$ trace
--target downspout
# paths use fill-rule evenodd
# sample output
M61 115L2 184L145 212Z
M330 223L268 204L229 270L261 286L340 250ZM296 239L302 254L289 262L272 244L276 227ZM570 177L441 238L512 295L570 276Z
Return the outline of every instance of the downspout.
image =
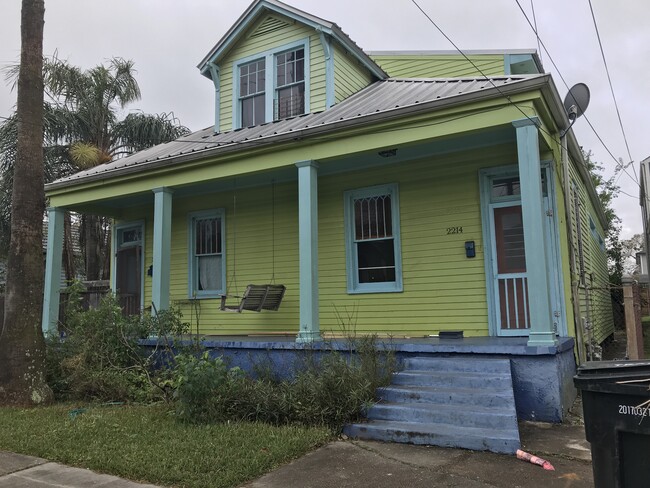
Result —
M320 27L316 29L319 34L322 47L324 52L326 72L326 109L330 108L335 104L334 69L334 58L333 47L331 42L331 38L324 33Z
M211 75L212 80L215 88L215 119L214 132L217 133L219 132L220 124L220 70L218 66L210 62L209 68Z
M578 275L576 268L576 261L575 250L572 231L571 218L570 186L569 165L568 151L566 137L567 131L560 137L561 155L561 161L563 168L563 193L565 212L565 217L569 251L569 255L571 286L571 296L573 307L575 331L578 344L578 358L580 365L586 361L586 353L585 349L580 308L579 283L577 279Z

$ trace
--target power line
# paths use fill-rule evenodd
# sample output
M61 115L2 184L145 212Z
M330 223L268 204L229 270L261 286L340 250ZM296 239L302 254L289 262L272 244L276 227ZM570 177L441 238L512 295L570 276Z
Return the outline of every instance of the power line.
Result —
M534 4L534 0L530 0L531 7L535 29L534 30L537 39L538 51L540 58L540 60L543 64L542 57L542 56L540 44L540 38L538 33L538 29L535 12Z
M492 79L483 72L454 42L436 23L423 9L417 2L416 0L411 0L412 2L428 20L440 33L463 57L467 61L478 71L485 80L489 82L496 91L509 103L525 116L525 118L534 123L533 119L521 109L518 105L513 102L509 96L502 92ZM539 127L539 130L545 133L550 137L554 136L547 132L543 127Z
M589 0L589 6L601 54L607 76L608 82L614 103L616 110L618 120L625 143L629 161L632 162L632 158L626 133L624 129L620 112L612 82L610 72L608 66L601 39L591 0ZM636 178L638 182L638 179L634 165L633 170Z
M555 69L566 88L570 91L570 88L568 84L543 41L523 8L519 0L515 0L516 3L529 25L537 37L537 38L547 55L551 63ZM630 178L635 183L640 186L637 178L632 177L627 171L624 165L621 165L618 159L614 155L604 141L587 116L583 114L585 120L603 147L614 161L616 163L616 167L620 167Z

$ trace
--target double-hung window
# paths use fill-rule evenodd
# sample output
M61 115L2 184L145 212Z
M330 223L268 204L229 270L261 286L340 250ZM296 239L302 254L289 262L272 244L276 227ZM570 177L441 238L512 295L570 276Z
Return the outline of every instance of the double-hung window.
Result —
M214 297L225 292L225 267L224 230L225 226L223 210L216 210L193 213L189 217L189 293L190 297Z
M399 206L397 185L391 184L349 191L345 193L345 220L347 263L347 280L349 293L394 292L402 291L401 260L399 225Z
M240 66L239 71L239 87L241 118L241 127L247 127L257 125L265 122L265 111L266 99L265 95L266 87L266 76L265 59L264 58Z
M233 127L238 128L248 127L304 114L309 106L309 39L307 38L259 54L235 61L233 71L234 94Z
M276 92L274 118L276 120L303 114L305 107L305 69L304 48L301 48L275 55L276 80L275 87Z

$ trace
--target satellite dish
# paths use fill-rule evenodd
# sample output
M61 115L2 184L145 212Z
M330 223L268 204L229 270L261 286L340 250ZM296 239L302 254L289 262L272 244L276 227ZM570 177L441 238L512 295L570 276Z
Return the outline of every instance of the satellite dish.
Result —
M571 121L573 121L581 116L586 110L589 104L590 98L590 91L586 84L582 83L578 83L571 88L564 99L564 106Z

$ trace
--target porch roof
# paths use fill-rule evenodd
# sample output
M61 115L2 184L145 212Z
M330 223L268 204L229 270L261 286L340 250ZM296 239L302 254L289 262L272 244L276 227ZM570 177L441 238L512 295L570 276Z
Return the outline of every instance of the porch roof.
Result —
M189 159L194 160L217 156L282 141L303 139L337 131L354 128L395 118L443 109L452 106L509 95L548 86L550 75L514 76L438 79L409 79L395 78L378 81L327 110L222 133L215 133L212 126L171 142L158 145L124 158L118 159L55 181L45 186L47 191L139 172L181 163Z

